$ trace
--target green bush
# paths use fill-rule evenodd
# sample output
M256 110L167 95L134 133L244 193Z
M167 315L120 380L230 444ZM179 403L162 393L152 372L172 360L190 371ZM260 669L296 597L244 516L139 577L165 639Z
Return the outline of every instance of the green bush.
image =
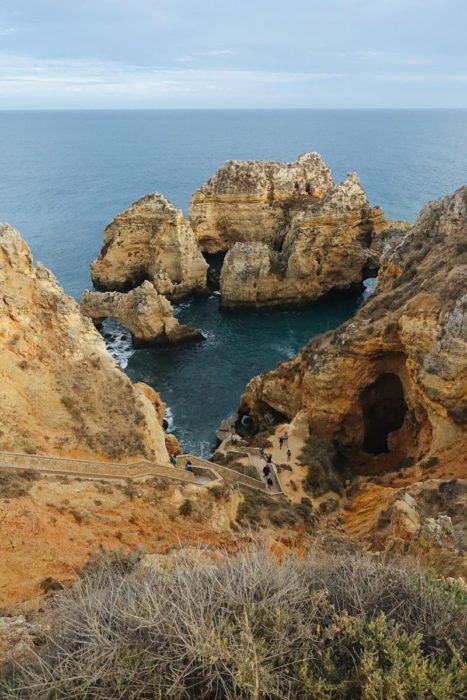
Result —
M427 583L424 576L365 557L321 558L316 555L302 561L291 557L280 562L255 547L232 558L226 553L216 565L210 558L179 557L173 574L148 568L138 561L118 567L115 559L102 556L85 573L80 583L56 595L50 640L28 666L7 666L0 679L1 700L64 700L161 699L293 700L412 700L425 699L452 700L462 697L467 679L461 656L467 621L465 610Z
M193 505L191 500L189 499L185 499L179 508L179 514L183 516L188 516L192 514L193 509Z
M304 446L301 454L299 458L299 463L308 467L308 472L303 482L303 486L306 491L317 497L329 491L333 491L342 494L343 492L343 480L347 475L347 467L346 460L344 456L333 442L314 436L310 436Z
M31 485L31 480L27 477L24 476L24 472L11 472L5 471L0 473L0 498L15 498L28 495Z

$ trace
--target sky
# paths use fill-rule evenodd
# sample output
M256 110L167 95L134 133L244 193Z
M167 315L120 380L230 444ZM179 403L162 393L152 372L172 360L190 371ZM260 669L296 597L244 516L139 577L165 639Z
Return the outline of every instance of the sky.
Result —
M193 108L467 108L467 0L0 0L0 109L124 109Z

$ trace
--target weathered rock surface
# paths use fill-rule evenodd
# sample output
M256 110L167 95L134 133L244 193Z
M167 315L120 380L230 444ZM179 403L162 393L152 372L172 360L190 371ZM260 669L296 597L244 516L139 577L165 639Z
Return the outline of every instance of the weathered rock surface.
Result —
M157 292L151 282L145 281L138 287L126 293L116 292L95 292L85 291L80 304L81 311L84 315L90 317L97 325L107 318L112 319L128 328L135 344L175 344L183 342L203 339L202 334L181 324L174 318L172 305L166 298Z
M443 200L430 203L422 210L413 229L405 235L392 254L384 258L376 291L354 318L335 331L312 340L296 358L251 381L242 399L242 410L250 412L259 426L266 411L288 419L302 411L313 433L334 440L352 452L360 467L376 464L381 468L397 464L400 459L424 460L427 464L444 450L455 450L462 464L467 458L467 185Z
M209 253L216 253L228 250L237 242L247 242L260 241L274 247L280 246L284 233L284 226L289 222L291 212L295 209L314 202L323 197L334 184L331 172L317 153L305 153L292 163L281 163L273 161L228 161L217 171L213 177L193 194L190 207L190 221L202 251Z
M193 231L181 212L161 194L153 193L143 197L117 216L105 229L103 245L98 257L91 265L91 276L95 287L102 290L123 291L136 287L144 280L152 281L156 290L171 299L176 300L190 293L204 290L206 286L207 264L197 246Z
M91 321L82 315L76 302L64 294L53 275L39 263L34 267L30 250L17 231L2 223L0 231L0 399L2 408L0 420L0 451L37 452L119 460L132 460L140 456L164 462L168 460L161 423L152 404L141 389L133 385L107 352L104 342Z
M9 617L0 617L0 667L5 664L12 661L20 662L24 662L33 655L34 645L44 641L47 630L39 624L34 624L28 623L23 615L18 615Z
M387 243L390 232L398 232L399 236L410 227L403 222L387 222L380 207L371 207L356 175L349 174L345 181L334 187L330 186L324 196L311 204L302 202L300 208L288 211L289 223L280 248L265 242L238 243L227 253L221 275L221 287L222 303L223 307L297 305L311 302L331 291L346 290L360 284L370 271L378 269L380 255L384 248L383 239Z

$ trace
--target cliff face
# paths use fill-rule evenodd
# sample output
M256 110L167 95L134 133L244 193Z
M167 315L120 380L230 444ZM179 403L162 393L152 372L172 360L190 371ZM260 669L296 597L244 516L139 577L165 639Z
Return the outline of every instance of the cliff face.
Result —
M242 399L242 410L251 412L258 424L270 409L290 418L302 411L313 433L336 441L357 454L357 464L373 461L388 466L408 456L417 461L453 449L457 450L461 461L467 457L467 186L445 199L428 204L422 211L413 229L407 233L391 255L384 257L376 291L354 318L336 331L312 340L296 358L251 381Z
M222 304L226 307L253 306L298 305L312 301L332 290L344 290L361 283L370 270L376 270L379 265L380 242L393 230L401 232L409 227L404 222L387 222L380 207L370 207L356 174L350 174L345 181L330 189L323 198L294 212L291 216L291 222L279 251L264 243L236 244L227 255L222 269L221 280Z
M139 285L143 280L151 280L158 292L172 299L178 299L192 292L204 290L206 286L207 265L197 246L193 231L181 212L160 194L154 193L143 197L117 216L105 229L103 245L98 257L91 265L91 277L96 288L105 290L124 291Z
M113 292L95 292L85 291L80 304L81 312L98 324L108 317L127 327L135 344L172 344L192 340L199 340L203 338L200 333L180 324L173 314L173 308L170 302L156 291L152 283L146 280L143 284L127 293Z
M142 388L135 387L117 366L106 350L104 342L90 320L82 316L75 301L66 296L51 273L39 263L34 267L30 250L17 231L2 223L0 230L0 389L2 408L0 422L0 450L60 454L64 455L127 460L144 456L164 462L168 460L163 431L155 409Z
M280 244L284 234L283 227L289 220L290 210L317 201L333 186L332 174L317 153L308 153L301 156L294 163L281 163L273 161L227 161L210 180L193 194L190 207L190 221L201 249L208 253L216 253L228 250L237 242L249 242L258 241L266 243L273 247Z

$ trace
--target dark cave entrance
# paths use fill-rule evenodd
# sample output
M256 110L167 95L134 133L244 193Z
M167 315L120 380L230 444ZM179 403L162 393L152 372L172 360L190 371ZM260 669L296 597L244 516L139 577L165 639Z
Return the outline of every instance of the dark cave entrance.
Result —
M382 375L362 392L360 396L360 402L362 409L365 432L362 448L366 452L374 454L389 453L388 442L388 434L402 427L407 410L402 383L396 374L388 373Z
M220 290L220 277L223 264L226 255L225 251L220 253L210 254L204 253L203 256L209 266L207 274L207 287L211 292Z

